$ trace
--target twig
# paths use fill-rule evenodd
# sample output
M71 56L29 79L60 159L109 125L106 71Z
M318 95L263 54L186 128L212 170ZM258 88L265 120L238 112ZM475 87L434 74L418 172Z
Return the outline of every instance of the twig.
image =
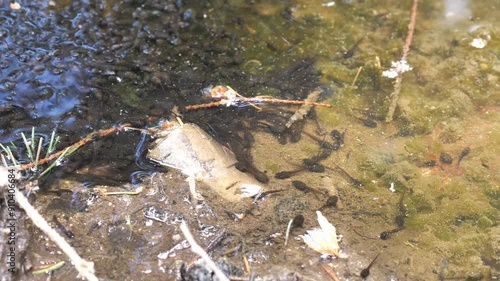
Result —
M15 193L15 197L18 204L26 213L26 214L37 227L49 237L71 260L80 275L90 281L98 281L98 278L94 274L95 272L94 267L94 263L81 258L72 246L68 244L64 238L51 227L48 223L28 201L21 191L15 187L14 189Z
M309 94L303 104L289 119L286 124L286 128L290 128L295 122L301 120L308 114L311 109L313 105L319 105L316 102L320 97L323 93L323 91L321 88L317 88ZM326 104L325 106L327 107L331 107L331 105Z
M284 104L295 105L314 106L333 107L329 104L316 102L322 92L322 89L317 90L309 95L320 92L314 100L310 100L309 96L306 100L289 100L277 99L265 96L259 96L247 98L241 95L229 86L217 86L215 87L211 87L204 89L205 93L215 101L203 104L189 105L185 107L185 111L207 108L221 106L236 106L238 107L250 105L258 110L262 110L254 104L256 103L265 103Z
M408 27L408 31L403 50L402 56L400 60L401 63L406 63L408 54L410 50L410 46L412 42L415 27L417 10L418 0L413 0L412 11L411 10L410 22ZM394 90L391 96L391 102L385 121L390 123L393 119L393 116L396 108L399 97L401 89L402 77L402 70L397 76L394 85Z
M229 281L230 279L220 270L203 249L202 247L197 244L188 228L187 224L183 221L180 226L180 228L183 234L188 242L191 246L191 250L202 258L210 269L212 270L220 281Z
M205 252L209 252L213 250L217 244L221 243L220 242L224 237L226 233L226 231L225 229L221 229L215 236L215 238L211 240L207 246L204 249ZM186 271L189 271L197 260L199 259L197 258L195 259L193 259L188 266L187 265Z
M59 158L62 154L69 153L73 152L80 147L96 139L104 137L114 133L128 129L135 129L131 123L126 123L119 126L107 129L100 130L92 133L83 139L45 158L28 164L21 165L18 170L26 170L31 168L36 165L40 165L45 164L55 159ZM146 121L151 121L157 119L156 117L149 117ZM168 124L163 129L172 125ZM137 129L142 130L143 129Z
M355 87L354 86L357 80L359 75L363 68L361 65L358 69L356 74L351 85L351 87Z
M332 280L336 281L340 281L336 275L327 265L321 264L320 264L321 266L324 270L330 277Z

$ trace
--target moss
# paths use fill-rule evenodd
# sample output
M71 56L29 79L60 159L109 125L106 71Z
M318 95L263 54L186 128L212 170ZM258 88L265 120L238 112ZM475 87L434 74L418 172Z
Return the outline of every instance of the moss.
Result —
M338 83L343 83L350 85L356 75L357 69L349 69L341 64L333 64L330 62L326 61L324 62L318 62L317 67L321 69L324 76L329 77L331 81L335 81Z
M489 144L488 146L490 150L491 148L491 153L500 153L500 124L497 124L491 128L487 137L487 141Z
M341 113L337 111L330 108L321 108L317 107L316 110L318 117L319 120L328 124L331 126L337 127L337 126L341 125L341 121L343 117Z
M433 233L435 237L441 240L446 241L450 241L456 237L449 227L444 226L442 227L438 227L434 229Z
M437 110L443 115L441 118L445 117L466 116L474 109L473 104L469 96L462 91L458 89L452 89L445 100L441 101L437 106Z
M317 155L318 151L318 146L313 144L306 144L301 147L301 151L305 152L310 155Z
M280 171L280 166L277 164L273 162L268 162L264 164L266 170L267 170L273 173L276 173Z
M483 230L489 228L493 226L493 221L488 218L488 217L484 215L480 217L479 217L477 221L477 226Z
M406 201L408 211L420 214L425 213L430 213L434 212L435 206L434 200L427 195L425 194L417 194L419 195L414 195L409 198L411 199Z
M390 169L380 178L384 181L383 185L388 186L394 183L395 190L402 190L410 188L410 180L418 177L419 173L418 169L413 165L406 161L403 161L398 163L391 166Z
M459 118L451 118L444 122L443 123L444 127L442 132L441 132L439 136L439 140L445 144L449 143L453 143L459 140L463 135L465 130L461 121Z

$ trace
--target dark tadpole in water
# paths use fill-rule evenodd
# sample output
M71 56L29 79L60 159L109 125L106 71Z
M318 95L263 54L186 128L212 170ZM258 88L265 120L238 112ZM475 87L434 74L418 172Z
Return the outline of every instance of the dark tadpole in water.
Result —
M380 254L379 252L372 261L366 268L361 271L360 276L360 277L364 279L368 277L370 273L370 269L379 256Z
M354 54L356 50L360 44L366 36L366 34L358 40L348 51L344 52L342 56L344 59L351 58Z
M328 168L328 169L336 171L338 171L352 183L350 184L352 184L358 187L364 187L364 183L362 181L355 178L349 174L349 173L339 166L335 164L334 163L335 168Z
M434 160L430 160L432 161L428 161L422 164L420 167L433 167L437 165L437 162Z
M440 161L442 164L446 164L449 165L453 163L453 158L447 153L446 152L442 152L440 155Z
M330 196L322 207L321 207L317 210L321 211L326 208L336 208L337 206L338 200L338 196L334 195L332 196Z
M395 222L398 227L404 227L405 219L407 215L407 210L404 204L404 199L406 192L406 190L404 190L400 197L400 199L398 203L398 210L399 214L395 217Z
M292 181L292 186L293 186L297 189L304 192L308 192L311 191L311 188L304 183L304 182L296 180Z
M377 127L377 123L374 120L370 119L360 119L362 120L362 124L366 127L372 128L376 128Z
M391 238L392 234L396 233L404 229L405 228L396 228L388 231L384 231L379 235L380 239L385 240L387 240Z
M310 187L303 182L298 180L294 180L293 182L292 180L292 186L293 186L297 189L306 193L308 192L312 192L317 194L324 195L325 193L315 189L311 187Z
M342 133L339 131L335 129L331 131L332 140L333 138L334 142L334 143L332 147L333 150L337 150L344 145L344 141L345 131Z
M279 172L275 174L275 178L280 179L286 179L306 170L317 173L321 173L325 171L325 167L323 165L319 164L314 164L310 165L305 165L301 167L298 169L290 171L285 171Z
M456 166L458 167L465 156L466 156L470 153L471 149L469 147L465 147L467 148L464 148L460 154L458 159L457 164Z
M74 233L66 229L64 225L59 221L56 215L54 215L53 218L53 220L56 225L58 230L65 234L68 238L73 239L75 237Z
M299 227L303 227L303 224L305 219L303 215L299 214L300 215L296 215L292 221L291 228L291 229Z
M276 44L275 46L272 42L268 41L266 43L266 47L270 50L274 52L278 50L277 49Z
M344 138L344 133L342 133L339 131L335 129L331 131L331 135L333 139L334 140L340 142L344 143L343 142Z
M395 218L395 223L397 227L394 229L387 231L382 232L379 237L381 238L379 239L385 240L389 239L392 235L393 234L398 232L404 229L405 220L407 215L407 211L404 205L404 197L406 193L406 189L401 195L400 199L398 203L398 213Z

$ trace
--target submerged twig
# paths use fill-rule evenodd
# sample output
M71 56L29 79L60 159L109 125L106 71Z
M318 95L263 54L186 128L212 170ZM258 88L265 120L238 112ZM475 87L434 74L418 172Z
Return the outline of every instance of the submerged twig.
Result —
M332 105L308 100L310 99L302 100L289 100L277 99L267 96L245 97L241 95L229 86L218 86L214 87L210 86L203 90L204 94L215 101L209 103L193 105L189 105L185 107L185 111L207 108L220 106L224 106L228 107L232 106L239 107L251 106L259 110L262 110L254 104L268 103L281 104L298 105L315 106L332 107ZM317 99L322 92L320 89L319 92Z
M415 27L417 10L418 0L413 0L412 11L411 10L410 22L408 27L408 31L401 59L398 62L392 63L392 68L388 71L384 71L383 76L391 78L396 78L394 85L394 90L391 95L391 101L387 115L385 121L390 123L393 119L393 116L398 103L399 95L401 90L402 78L402 74L407 71L412 69L407 62L407 57L410 50L410 46L412 42Z
M81 258L73 247L56 231L51 227L48 223L29 202L22 192L17 187L9 188L9 189L13 190L17 204L24 210L26 214L37 227L48 236L50 240L54 242L71 260L80 275L90 281L97 281L98 279L94 274L95 272L94 267L94 263ZM0 173L3 178L7 179L8 171L4 168L0 168ZM0 183L0 188L5 188L4 183Z
M26 170L31 168L35 166L45 164L53 160L62 159L61 155L62 156L67 156L74 152L80 147L90 142L103 137L122 131L129 129L135 129L131 123L127 123L111 128L97 131L90 134L86 137L75 143L43 159L38 160L28 164L20 165L18 170ZM13 158L12 153L9 153L9 146L5 149L11 159ZM157 117L148 117L147 121L155 120ZM55 148L51 146L52 150ZM45 174L48 171L44 171ZM169 126L169 124L166 125Z
M215 274L218 279L219 280L224 281L228 281L230 280L216 265L208 255L203 249L202 247L197 244L188 228L187 223L183 221L180 226L180 228L183 234L188 242L191 246L191 250L196 254L200 256L207 265Z

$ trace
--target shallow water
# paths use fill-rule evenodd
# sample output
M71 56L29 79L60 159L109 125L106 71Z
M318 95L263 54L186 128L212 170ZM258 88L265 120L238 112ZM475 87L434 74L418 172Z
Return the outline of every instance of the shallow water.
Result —
M184 177L175 172L147 175L152 168L134 156L141 136L133 131L95 141L74 154L67 163L39 181L42 188L34 203L48 219L55 215L76 234L72 244L86 258L95 261L98 277L111 280L180 279L180 265L195 258L178 239L178 222L185 218L205 246L221 229L226 231L224 238L212 252L214 259L227 255L236 276L245 272L244 255L258 277L289 280L294 272L312 280L330 280L319 264L327 264L341 280L360 280L359 274L380 251L381 254L370 270L369 280L442 280L449 278L473 280L494 280L500 277L498 240L500 160L499 31L500 1L419 1L415 33L407 62L414 68L403 75L401 91L393 121L385 122L395 81L381 74L400 59L408 29L411 1L286 1L216 1L196 3L177 1L143 1L57 2L53 7L43 0L12 12L4 2L1 11L0 130L2 143L20 139L19 132L29 133L34 125L41 134L56 129L66 143L73 143L93 131L132 121L144 126L147 115L172 119L172 109L177 105L185 122L194 122L235 153L243 168L258 178L269 178L266 189L287 189L267 197L255 207L250 200L238 206L224 202L206 187L200 187L207 201L202 207L192 207ZM325 204L325 195L295 189L290 181L274 179L276 172L294 170L319 153L322 140L334 143L330 133L334 128L344 134L344 144L320 163L327 167L325 173L301 172L292 177L317 190L340 197L336 208L323 208L323 214L337 227L347 259L320 260L319 254L307 248L298 236L317 226L315 211ZM282 129L297 106L262 105L262 112L252 108L214 108L184 112L183 106L208 102L201 97L202 88L226 83L245 96L268 95L286 99L303 99L318 86L325 91L321 101L334 105L330 108L316 107L307 117L288 130ZM27 270L32 265L67 259L35 229L29 228ZM131 188L129 176L143 170L142 182L134 177L134 184L143 184L147 191L137 196L100 196L89 187L112 189ZM294 230L287 247L283 246L287 222L299 213L305 217L304 227ZM52 275L55 280L74 279L76 272L67 265ZM398 223L405 227L382 241L380 234L398 228ZM251 210L241 221L227 214ZM241 249L229 255L224 253L241 243ZM470 45L475 42L487 43L482 49ZM20 279L47 278L28 274ZM59 189L71 191L60 195L50 191ZM363 188L353 184L353 179L363 182ZM198 271L192 270L191 275L206 276ZM471 151L460 160L467 147Z

